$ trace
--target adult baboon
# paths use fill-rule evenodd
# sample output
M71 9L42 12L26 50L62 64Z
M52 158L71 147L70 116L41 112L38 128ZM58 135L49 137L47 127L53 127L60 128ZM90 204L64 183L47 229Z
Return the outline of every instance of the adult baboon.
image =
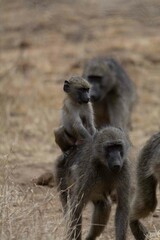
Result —
M90 84L84 79L78 76L74 76L64 82L64 86L63 89L66 94L66 97L63 104L61 122L61 127L56 130L55 133L55 140L56 142L60 147L62 151L66 151L67 150L77 142L77 143L81 142L86 138L87 138L95 133L94 120L93 115L93 111L91 103L88 101L90 100L89 95Z
M94 208L91 226L89 233L86 239L89 240L95 240L102 232L109 218L111 207L109 199L110 192L115 189L117 193L117 205L115 221L116 231L116 240L125 240L128 223L129 205L130 177L127 157L129 145L128 140L124 132L117 128L111 127L107 127L96 133L93 138L87 139L83 144L72 150L65 160L64 160L62 156L57 160L55 171L56 180L64 212L67 216L69 211L69 220L70 226L68 230L68 239L72 239L81 240L81 221L83 208L90 200L93 204Z
M156 190L157 184L160 183L160 132L157 132L159 133L153 135L147 142L145 146L142 149L139 156L137 167L137 183L135 196L131 207L131 217L130 226L133 234L137 240L144 240L146 235L148 232L147 230L139 220L139 219L147 217L150 213L154 211L157 205Z
M122 67L117 61L111 58L100 58L93 58L85 65L83 73L83 77L88 80L88 82L92 85L91 90L90 96L94 111L95 115L95 119L96 127L99 128L108 124L112 126L120 127L127 130L130 126L130 117L134 103L135 105L136 98L136 92L134 84Z

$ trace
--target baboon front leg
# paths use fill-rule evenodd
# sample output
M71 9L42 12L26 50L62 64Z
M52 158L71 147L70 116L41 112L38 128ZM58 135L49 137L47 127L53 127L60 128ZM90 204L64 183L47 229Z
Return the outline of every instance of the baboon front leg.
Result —
M76 181L71 195L70 202L70 209L68 209L69 215L69 223L70 225L68 229L67 238L69 240L73 240L73 239L77 240L81 240L81 236L82 218L82 211L84 206L88 203L90 194L92 192L93 188L93 178L88 177L82 175L84 178L81 179L81 182L77 181Z
M117 206L116 215L115 223L116 233L116 240L126 240L126 237L128 225L129 208L128 206L127 206L125 202L124 201L124 206Z
M102 232L105 227L105 226L108 221L110 215L111 209L111 204L108 198L104 201L100 201L94 202L94 210L92 218L91 226L90 231L87 237L86 236L86 240L95 240Z
M82 205L81 207L80 203L79 203L72 205L72 208L68 214L69 214L68 229L67 236L67 240L81 240L81 236L82 220Z
M69 218L68 223L68 229L67 236L67 240L73 240L73 239L77 240L81 240L81 236L82 214L83 207L85 203L83 197L83 195L80 199L80 195L73 194L71 197L70 202L70 207L66 210L68 210L67 214Z
M59 165L57 166L56 177L56 181L58 190L61 203L63 208L64 214L66 213L67 209L67 201L69 192L67 183L66 182L66 171L65 166L61 165L61 160L63 159L63 155L62 157L59 161Z
M129 203L130 185L129 176L126 175L128 174L122 173L125 176L122 176L121 183L118 187L117 190L117 194L118 202L116 212L115 220L116 236L116 240L126 240L127 231L129 218Z
M110 120L111 125L114 126L119 127L125 130L126 130L128 123L129 119L128 121L129 112L128 114L128 109L126 107L126 101L125 103L123 99L121 99L118 100L118 98L116 102L114 98L110 100L109 112Z
M96 129L94 123L94 121L92 113L89 112L90 114L88 118L87 120L86 118L87 124L87 128L90 134L93 135L96 133Z

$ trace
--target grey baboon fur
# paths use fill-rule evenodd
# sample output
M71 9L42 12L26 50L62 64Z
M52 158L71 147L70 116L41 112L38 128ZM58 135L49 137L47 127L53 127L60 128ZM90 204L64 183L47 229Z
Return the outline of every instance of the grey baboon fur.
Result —
M81 240L81 229L82 211L85 205L90 201L93 203L94 208L92 218L91 227L88 235L85 239L90 240L94 240L101 234L108 221L111 209L111 205L109 197L112 190L116 190L117 196L117 206L115 220L116 240L125 240L128 224L129 206L130 176L128 160L128 152L129 144L128 139L123 131L117 128L112 127L108 127L101 130L87 140L83 144L72 150L65 160L62 155L57 160L57 164L55 170L55 178L58 188L62 205L66 216L69 212L69 220L70 226L68 229L67 239L72 239Z
M96 127L99 128L108 124L116 127L120 127L126 130L130 129L131 123L131 113L134 105L136 101L136 91L135 86L133 82L119 63L115 59L111 58L105 58L101 57L99 58L94 58L89 61L84 67L83 76L92 86L90 95L95 115L95 119Z
M139 156L138 160L137 169L137 186L134 199L133 200L131 207L131 214L130 219L131 217L130 225L132 232L135 237L136 240L143 240L145 239L148 232L147 230L139 220L139 219L147 217L150 213L154 211L157 205L157 201L156 192L157 184L160 183L160 132L159 132L155 134L150 138L142 149Z
M57 144L58 144L62 151L66 151L77 142L77 143L82 141L95 133L96 130L94 126L94 119L92 106L90 102L89 101L89 93L90 85L84 78L77 76L72 76L69 80L64 82L64 87L63 87L65 94L66 92L66 97L64 101L62 109L61 126L56 130L55 131L55 140Z

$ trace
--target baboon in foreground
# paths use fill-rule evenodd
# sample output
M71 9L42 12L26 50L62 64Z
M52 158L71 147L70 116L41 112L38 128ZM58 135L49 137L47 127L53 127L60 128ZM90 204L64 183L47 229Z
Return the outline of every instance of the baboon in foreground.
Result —
M157 184L160 183L160 132L157 132L159 133L153 135L147 142L145 146L142 149L139 156L137 167L137 183L135 196L133 200L133 202L131 206L130 226L133 234L134 235L136 240L144 240L148 232L147 230L139 220L139 219L147 217L150 213L154 211L157 205L156 190Z
M64 86L63 89L66 94L66 97L63 104L61 122L61 127L56 130L55 131L55 140L57 144L58 144L62 151L66 151L72 146L77 143L81 143L84 139L89 137L89 136L94 134L96 130L94 126L94 122L92 105L89 101L90 99L89 94L90 84L83 78L78 76L74 76L64 82Z
M55 177L64 211L67 218L69 212L69 219L70 227L68 228L67 239L72 239L81 240L81 231L82 211L85 205L90 201L93 203L94 208L91 226L88 236L85 238L88 240L95 240L102 232L109 218L111 208L111 204L109 198L111 191L115 189L117 194L117 205L115 221L116 236L116 240L125 240L128 223L129 207L130 177L128 159L128 154L129 144L128 139L123 131L114 127L106 127L98 132L92 137L90 139L86 139L84 143L72 150L65 160L61 156L57 160L57 164L55 170Z
M128 130L131 124L130 119L132 110L136 100L136 91L135 86L133 82L129 77L120 64L115 60L111 58L106 58L100 57L102 58L93 58L85 65L83 73L83 77L92 85L90 93L91 102L93 103L93 107L95 115L95 119L96 127L99 128L108 124L112 126L119 127L124 128L122 129Z

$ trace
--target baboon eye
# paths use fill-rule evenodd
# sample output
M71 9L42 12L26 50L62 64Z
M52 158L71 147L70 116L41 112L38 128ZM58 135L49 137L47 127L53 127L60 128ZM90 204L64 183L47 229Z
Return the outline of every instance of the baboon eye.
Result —
M84 92L88 92L89 90L89 88L80 88L79 91Z
M120 153L121 157L123 157L123 149L121 145L120 145L116 147L118 148L117 149Z
M88 81L92 84L96 83L100 84L102 80L102 77L101 76L97 76L92 75L88 76Z
M123 156L123 151L124 150L120 149L120 154L122 158Z
M123 157L123 149L121 145L109 145L111 146L107 146L106 149L106 153L109 154L112 152L116 151L120 153L121 157Z

